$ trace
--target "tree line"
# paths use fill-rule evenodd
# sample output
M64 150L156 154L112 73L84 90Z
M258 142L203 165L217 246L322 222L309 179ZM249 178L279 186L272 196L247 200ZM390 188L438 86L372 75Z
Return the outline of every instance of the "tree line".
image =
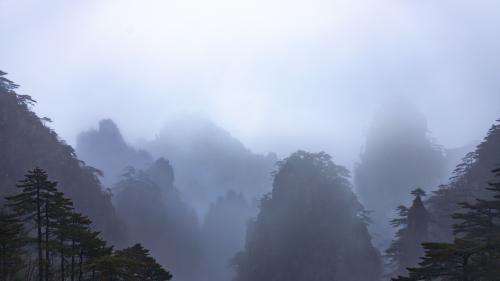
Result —
M100 237L100 233L91 229L91 220L86 216L76 211L71 200L57 189L58 182L49 181L48 174L42 169L37 167L27 173L24 178L16 185L19 190L18 194L5 197L6 201L5 207L0 210L0 280L11 281L17 280L38 281L68 280L75 281L96 280L117 281L166 281L171 279L172 275L157 262L140 243L121 250L116 250Z
M461 210L451 216L455 223L453 227L454 240L450 242L423 242L428 236L428 226L432 219L422 203L420 197L426 194L418 188L413 193L416 197L410 209L403 206L398 208L400 217L392 221L394 226L404 226L397 231L397 239L393 241L387 252L390 261L394 271L398 276L392 281L477 281L481 280L494 281L500 280L500 233L500 169L494 169L493 172L497 180L490 183L487 189L491 194L490 199L477 199L473 202L464 202L460 203Z

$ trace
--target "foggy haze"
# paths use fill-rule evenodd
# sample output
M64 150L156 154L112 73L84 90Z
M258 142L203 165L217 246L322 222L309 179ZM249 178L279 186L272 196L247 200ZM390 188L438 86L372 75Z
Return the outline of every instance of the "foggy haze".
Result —
M77 280L232 281L277 281L500 280L500 91L500 1L428 0L91 0L82 1L0 0L0 235L0 280L52 281Z
M78 133L95 127L101 118L111 118L118 123L126 139L132 143L155 139L165 122L179 115L192 114L206 117L229 132L251 150L259 153L276 152L281 157L299 149L330 152L336 161L349 167L358 160L373 116L382 104L396 96L412 100L427 117L429 130L438 143L448 148L459 147L481 139L500 112L500 65L497 51L500 47L499 3L495 1L397 1L341 0L285 1L280 0L234 1L227 0L141 1L43 1L1 0L0 5L0 61L9 78L22 86L18 92L31 95L40 102L35 109L38 114L49 117L55 122L51 125L69 144L75 144Z

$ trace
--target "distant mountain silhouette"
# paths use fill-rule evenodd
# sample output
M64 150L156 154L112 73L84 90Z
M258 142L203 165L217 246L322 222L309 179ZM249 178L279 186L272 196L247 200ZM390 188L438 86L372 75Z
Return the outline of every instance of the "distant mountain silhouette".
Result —
M119 182L114 185L113 190L114 196L113 201L120 216L126 224L130 234L130 241L139 241L151 249L152 255L162 264L168 267L178 281L191 281L196 280L199 269L200 254L199 235L199 224L195 211L185 202L181 199L179 191L174 187L174 176L172 167L166 159L159 158L146 170L137 170L131 167L127 169Z
M146 146L155 157L164 157L170 160L176 172L176 183L198 210L205 211L212 202L230 190L241 192L249 199L258 197L271 190L271 173L278 158L274 154L262 155L253 153L240 142L226 131L208 120L196 117L180 117L167 123L156 138Z
M100 121L97 130L93 129L82 133L78 136L77 141L76 149L78 156L91 165L99 168L103 173L103 183L110 188L119 178L127 166L132 166L138 169L144 169L154 161L149 153L143 150L137 150L128 145L125 141L120 131L115 123L110 119L105 119Z
M402 204L408 205L410 198L408 194L414 189L418 187L425 189L434 188L446 177L446 159L442 147L435 142L430 135L425 117L414 104L405 100L399 100L387 104L376 114L368 134L364 150L361 155L360 162L356 165L354 181L357 192L361 201L369 211L373 211L370 215L374 222L369 226L376 245L382 249L387 247L394 230L388 223L396 215L395 211L396 207Z

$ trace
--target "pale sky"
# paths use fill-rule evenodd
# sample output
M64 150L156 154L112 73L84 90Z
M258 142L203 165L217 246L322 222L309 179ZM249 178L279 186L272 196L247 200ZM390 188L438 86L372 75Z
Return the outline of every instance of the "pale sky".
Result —
M432 135L445 147L457 147L482 138L493 121L500 118L500 2L496 0L412 0L254 0L250 1L230 0L59 0L0 0L0 69L9 73L8 78L21 85L19 93L32 95L38 102L35 111L54 120L52 126L67 143L74 144L77 133L96 125L100 118L114 118L130 142L153 138L164 122L179 114L192 114L205 116L227 130L252 150L261 153L274 151L283 156L299 148L315 151L325 150L341 163L349 165L356 160L363 145L372 116L384 101L398 95L413 100L426 115Z

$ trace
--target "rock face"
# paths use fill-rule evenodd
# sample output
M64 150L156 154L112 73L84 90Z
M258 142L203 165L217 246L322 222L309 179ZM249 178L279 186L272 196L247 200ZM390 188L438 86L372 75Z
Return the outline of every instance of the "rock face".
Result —
M96 228L101 231L104 239L119 245L125 240L125 227L116 215L108 193L103 190L98 178L98 171L92 167L86 165L76 157L73 148L62 141L55 132L44 124L50 121L46 118L40 119L30 108L35 102L28 96L17 95L14 91L16 87L13 83L2 77L6 73L0 72L0 195L3 196L17 192L15 185L18 180L22 179L25 172L37 166L47 171L51 179L59 183L58 187L69 197L73 200L77 210L88 215L94 223Z
M368 210L373 211L370 215L374 223L370 225L370 230L377 246L383 250L387 247L393 234L393 228L389 225L389 221L396 216L395 209L401 204L408 205L410 199L408 195L414 188L433 189L446 177L446 160L442 148L435 143L429 135L425 117L411 104L402 102L389 105L376 116L370 129L360 161L355 168L355 187L361 201Z

